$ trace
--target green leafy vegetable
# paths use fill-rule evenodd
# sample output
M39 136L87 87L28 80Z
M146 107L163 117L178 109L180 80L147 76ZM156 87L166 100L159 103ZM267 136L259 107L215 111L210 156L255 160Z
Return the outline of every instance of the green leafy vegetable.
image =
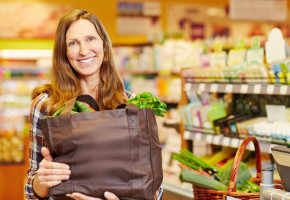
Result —
M83 103L79 101L76 101L74 107L73 107L71 112L69 113L73 114L83 112L93 112L92 110ZM44 116L43 119L50 117L52 117L59 116L63 109L64 109L65 105L65 103L61 108L56 111L52 116Z
M133 98L130 98L127 102L127 103L131 103L136 105L139 108L150 108L154 110L155 115L163 117L166 112L165 108L167 108L167 105L163 102L161 102L159 98L155 96L148 92L144 92L142 93L137 95Z
M238 189L238 190L242 189L247 182L251 178L251 174L249 170L248 169L247 165L245 163L241 162L239 166L238 175L236 185L236 189ZM233 164L232 162L231 164L229 164L223 173L222 173L220 182L226 185L228 185L230 180Z

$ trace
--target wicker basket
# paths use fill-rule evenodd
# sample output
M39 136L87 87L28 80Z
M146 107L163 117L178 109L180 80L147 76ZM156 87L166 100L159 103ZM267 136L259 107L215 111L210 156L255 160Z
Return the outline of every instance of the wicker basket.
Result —
M261 182L261 172L262 174L261 165L261 153L259 144L256 138L254 137L246 137L239 147L235 156L229 184L228 189L227 191L221 191L205 189L194 186L193 185L194 198L192 199L199 200L223 200L227 196L235 197L236 198L246 200L256 199L256 200L260 198L260 193L252 193L240 192L236 192L236 184L238 171L241 160L246 147L251 140L254 144L255 148L255 152L256 166L257 174L256 178L252 178L251 180L257 184L259 185Z

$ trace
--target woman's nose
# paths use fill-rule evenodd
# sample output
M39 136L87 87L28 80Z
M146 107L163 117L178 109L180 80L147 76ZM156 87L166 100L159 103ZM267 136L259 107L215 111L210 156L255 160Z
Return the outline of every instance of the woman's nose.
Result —
M89 51L88 47L84 44L81 44L80 47L80 55L86 55Z

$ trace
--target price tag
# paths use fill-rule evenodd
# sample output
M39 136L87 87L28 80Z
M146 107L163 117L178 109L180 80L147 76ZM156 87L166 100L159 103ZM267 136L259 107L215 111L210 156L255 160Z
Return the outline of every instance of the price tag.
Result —
M235 148L239 147L239 142L241 141L237 138L232 138L231 145L231 146Z
M205 139L207 143L212 143L213 137L213 135L206 135L206 138Z
M217 92L218 86L217 84L211 84L210 92L214 92L213 93Z
M231 84L227 84L225 88L225 92L228 93L232 93L233 89L233 85Z
M274 87L275 89L274 85L268 85L267 88L267 94L273 94L274 92Z
M195 133L195 135L194 139L198 141L201 141L202 137L202 134L200 133Z
M254 92L255 94L259 94L261 90L261 85L259 84L255 85L254 86Z
M190 83L186 83L184 86L184 90L187 92L190 92L192 84Z
M213 144L219 145L220 143L221 137L219 135L215 135L214 137L213 135Z
M226 200L241 200L230 196L226 196Z
M183 138L187 140L190 139L190 134L192 134L188 131L185 131L183 135Z
M244 94L247 93L248 89L248 85L244 84L241 85L240 93Z
M262 152L272 153L271 152L271 142L266 142L268 143L264 142L266 143L260 143L260 148Z
M286 85L281 85L280 88L280 94L283 95L287 94L287 92L288 86Z
M204 83L200 83L199 86L198 91L201 92L205 91L205 89L206 85Z
M229 146L230 144L230 138L228 137L224 137L222 141L223 146Z

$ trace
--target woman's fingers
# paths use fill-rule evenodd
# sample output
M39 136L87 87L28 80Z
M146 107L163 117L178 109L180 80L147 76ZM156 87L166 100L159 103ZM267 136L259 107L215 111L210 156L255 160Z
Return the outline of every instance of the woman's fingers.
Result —
M39 176L38 178L40 182L56 181L68 180L69 178L69 176L67 175L50 175L48 176Z
M47 169L65 169L69 170L69 165L61 163L46 161L48 160L43 160L45 161L40 163L40 167L43 167Z
M42 175L70 175L71 173L71 171L66 169L51 169L43 168L39 168L38 172L37 173L37 174Z
M73 193L70 195L66 195L76 200L101 200L101 199L93 197L90 197L80 193Z
M43 182L39 181L39 184L47 187L52 187L57 185L61 183L63 181L47 181Z
M101 199L93 197L87 196L83 194L79 193L73 193L71 194L67 194L66 196L70 197L76 200L101 200ZM107 200L119 200L119 198L114 194L109 192L105 192L104 195Z
M119 200L119 198L114 194L110 192L105 192L104 195L108 200Z
M69 169L69 165L61 163L53 162L52 163L52 158L47 148L43 147L42 146L41 152L44 158L40 163L39 165L39 169L37 171L37 176L40 184L44 186L51 187L59 184L64 180L68 180L71 172Z
M44 159L48 161L52 161L52 157L49 151L46 147L42 147L41 150L41 154L43 155Z

